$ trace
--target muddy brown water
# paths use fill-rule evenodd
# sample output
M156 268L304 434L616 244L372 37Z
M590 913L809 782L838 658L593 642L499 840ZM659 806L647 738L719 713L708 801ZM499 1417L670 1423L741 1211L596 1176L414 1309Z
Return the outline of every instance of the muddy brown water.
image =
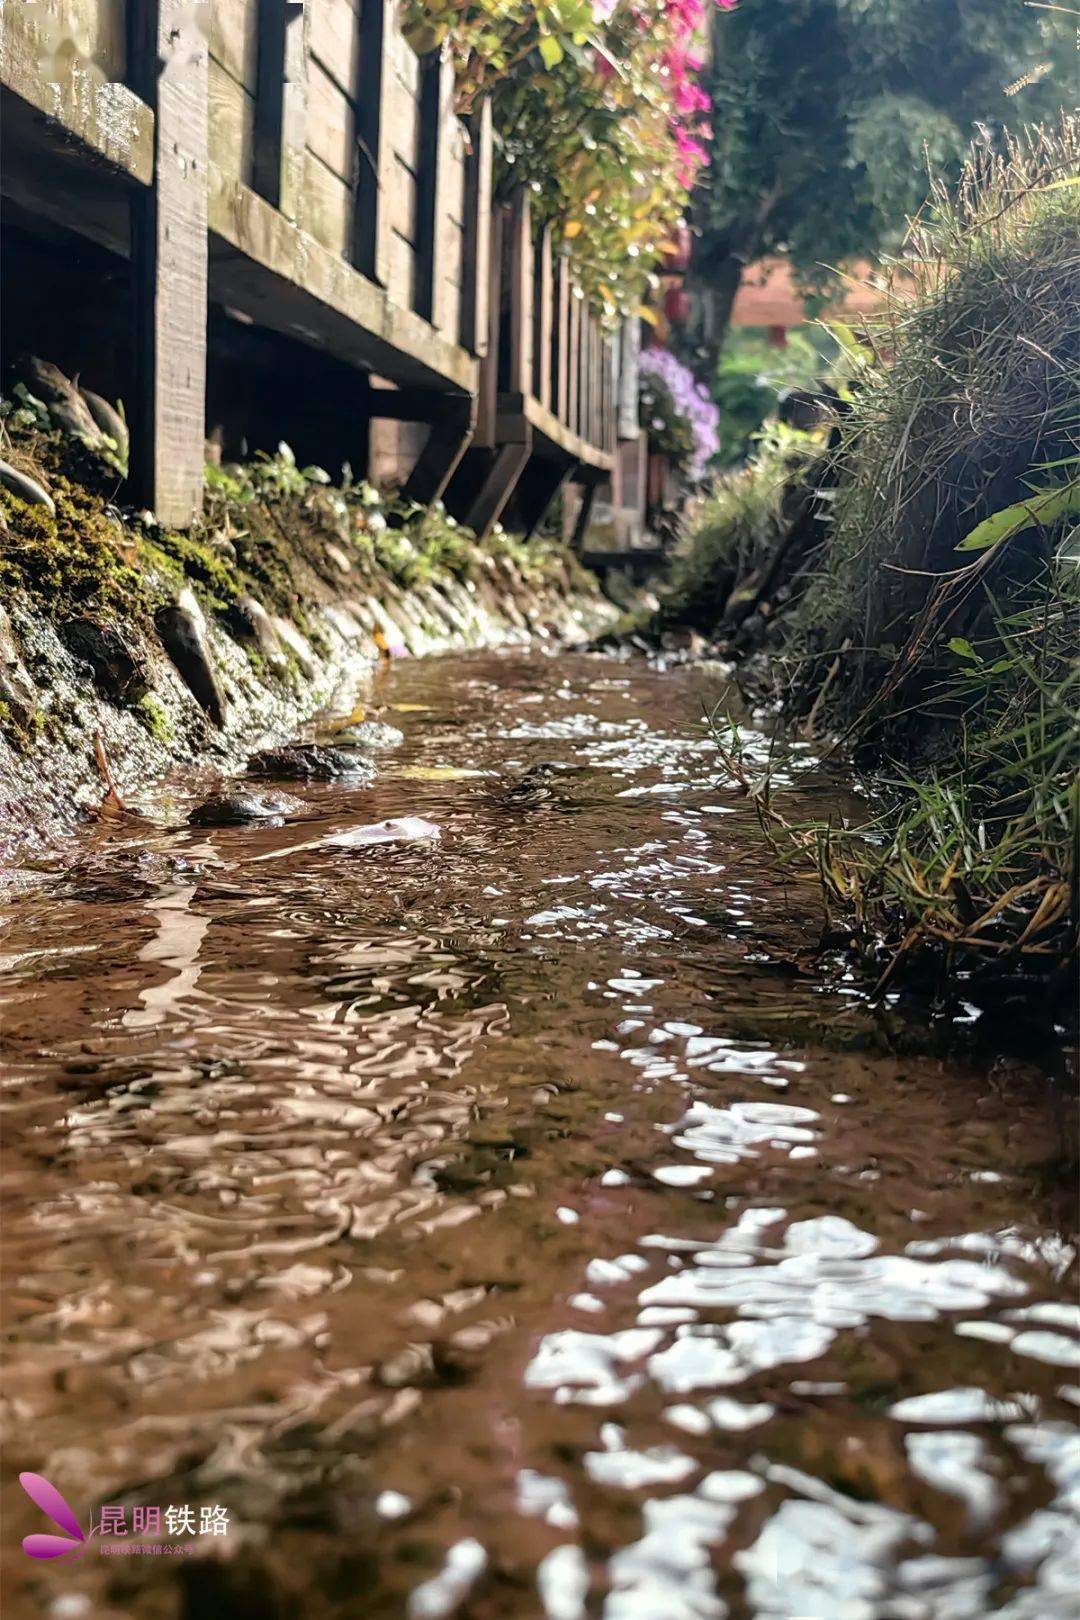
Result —
M406 732L372 789L285 784L303 803L284 827L177 828L195 783L179 783L153 805L170 826L91 828L57 860L8 877L0 1002L4 1042L5 1616L158 1620L434 1620L712 1620L723 1615L851 1620L1053 1620L1076 1612L1080 1332L1067 1198L1055 1173L1062 1119L1042 1078L989 1063L891 1054L856 985L808 951L821 925L814 885L779 871L749 807L722 783L701 720L718 675L519 651L397 665L376 687L369 708ZM20 1469L46 1475L93 1534L81 1556L31 1560L20 1538L55 1529L15 1482ZM406 815L438 825L439 841L310 848L344 829ZM793 813L836 792L803 750L787 766Z

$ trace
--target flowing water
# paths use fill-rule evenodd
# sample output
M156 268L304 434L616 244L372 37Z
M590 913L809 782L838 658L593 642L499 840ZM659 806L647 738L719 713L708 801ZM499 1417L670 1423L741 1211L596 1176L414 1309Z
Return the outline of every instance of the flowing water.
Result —
M723 782L701 720L719 676L588 657L516 653L402 663L381 677L369 706L406 733L372 789L307 784L287 825L206 830L181 825L195 782L156 802L165 825L105 824L9 890L3 954L7 1615L103 1620L435 1620L713 1620L724 1615L842 1620L1053 1620L1076 1611L1080 1325L1053 1089L1015 1066L899 1054L851 979L811 954L821 925L815 883L780 869L748 804ZM18 1540L55 1528L15 1483L19 1469L45 1474L94 1534L81 1556L34 1561ZM834 800L837 790L805 749L786 764L791 813ZM334 836L391 817L423 818L442 835L368 845Z

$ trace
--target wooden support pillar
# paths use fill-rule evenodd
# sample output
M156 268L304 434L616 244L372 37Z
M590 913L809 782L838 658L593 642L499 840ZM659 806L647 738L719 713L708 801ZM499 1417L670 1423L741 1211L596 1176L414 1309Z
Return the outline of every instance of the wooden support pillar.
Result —
M131 204L131 264L135 373L131 418L131 463L129 479L132 500L153 510L164 525L188 527L201 510L204 460L207 288L208 8L185 0L129 0L129 72L133 89L155 112L155 171L152 185L139 188Z
M558 420L569 427L569 378L571 292L568 265L565 256L560 253L555 274L555 305L553 321L552 408Z
M479 370L477 417L475 442L478 446L493 447L495 443L500 362L500 318L501 276L504 232L507 222L507 208L500 204L495 209L490 222L490 248L487 265L487 281L483 301L488 323L485 351Z
M446 328L448 285L444 274L446 237L451 225L453 166L453 144L455 129L453 66L447 46L422 58L420 68L420 162L418 182L415 309L438 330Z
M552 409L552 341L554 314L554 281L550 227L545 225L537 244L534 296L534 319L533 390L544 409Z
M523 395L532 391L533 302L534 273L529 194L523 189L517 192L511 205L507 227L509 234L507 253L509 304L509 350L506 380L506 391Z
M300 218L303 155L305 143L307 91L306 10L302 0L261 0L258 10L257 79L254 124L253 189L294 222Z
M577 290L571 285L569 302L568 321L567 369L568 373L566 424L572 433L578 434L580 427L579 412L581 369L581 337L583 302L577 295Z
M583 487L579 506L571 538L571 550L579 557L584 549L584 542L591 517L596 493L597 483L596 479L590 479Z
M469 149L466 157L460 341L462 346L477 357L483 357L488 351L492 208L491 202L493 145L490 102L485 100L478 111L467 120Z
M440 407L440 414L418 459L411 472L402 492L405 499L425 506L441 499L472 440L475 424L475 401L471 397L444 402Z
M529 459L531 452L531 432L526 428L526 436L519 442L504 443L496 451L492 463L463 520L482 538L489 532L501 515Z
M356 125L357 151L357 174L351 260L364 276L383 288L388 285L390 270L390 237L389 196L395 182L393 140L387 112L393 87L393 69L390 55L391 39L390 0L370 0L363 5L360 23L359 63L362 82L357 88Z
M517 513L521 521L524 538L529 539L539 526L552 502L574 470L577 463L566 459L541 459L534 456L520 478L516 494Z

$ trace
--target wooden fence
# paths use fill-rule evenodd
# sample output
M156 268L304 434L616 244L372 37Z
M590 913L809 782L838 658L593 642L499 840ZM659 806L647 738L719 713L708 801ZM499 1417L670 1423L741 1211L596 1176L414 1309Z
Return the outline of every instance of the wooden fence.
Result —
M46 220L100 244L128 262L133 335L131 496L174 525L186 525L199 509L204 459L208 307L266 332L283 334L356 369L348 403L365 444L371 422L412 423L408 464L397 469L410 497L439 498L482 531L507 512L530 530L568 477L588 490L610 475L616 456L620 398L626 394L626 345L613 342L577 288L547 229L534 230L526 196L492 202L492 133L486 111L464 120L455 112L450 64L439 52L418 57L403 37L394 0L10 0L0 15L0 105L6 137L0 186L25 221Z

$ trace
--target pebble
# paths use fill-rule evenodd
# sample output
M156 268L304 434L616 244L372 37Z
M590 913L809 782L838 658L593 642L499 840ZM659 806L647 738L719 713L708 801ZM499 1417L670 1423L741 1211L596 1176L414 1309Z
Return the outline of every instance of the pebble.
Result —
M271 794L258 794L239 791L210 794L192 810L187 819L189 824L195 826L223 826L270 822L279 824L289 812L299 808L299 802L287 795Z
M225 706L206 636L205 620L192 591L186 587L175 602L159 610L155 617L155 622L164 647L192 694L214 724L219 727L224 726Z
M287 747L265 750L254 756L248 763L248 774L278 778L329 780L346 777L354 781L359 779L366 784L374 778L374 771L370 762L351 752L318 744L298 744Z
M369 751L385 750L395 748L403 744L405 735L398 728L384 722L369 720L348 726L331 734L334 745L345 747L354 747Z

